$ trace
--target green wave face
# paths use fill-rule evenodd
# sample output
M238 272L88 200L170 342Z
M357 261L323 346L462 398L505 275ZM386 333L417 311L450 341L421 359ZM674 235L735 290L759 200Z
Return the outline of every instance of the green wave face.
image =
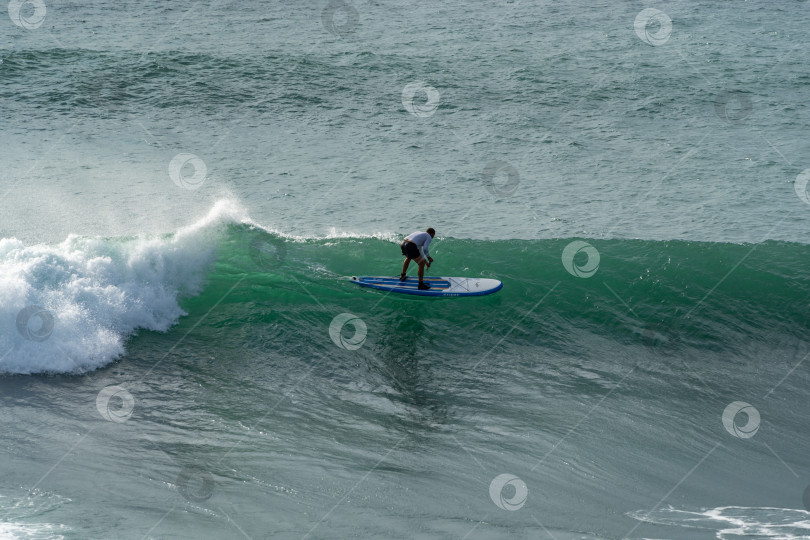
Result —
M807 329L808 292L810 283L803 269L810 253L809 246L771 242L749 245L668 241L562 239L527 241L481 241L437 238L432 247L435 260L427 275L491 277L503 280L504 288L494 295L477 298L440 299L416 298L362 289L348 281L351 275L398 275L403 260L396 242L375 238L348 238L294 241L244 226L232 226L222 245L208 288L201 296L185 300L184 308L191 313L204 313L219 302L231 310L228 325L245 321L271 323L289 339L305 342L313 336L323 336L331 318L343 312L351 313L365 321L369 337L419 331L421 340L467 344L539 342L556 349L571 351L574 336L585 333L671 352L687 347L735 349L744 335L766 340L805 336Z

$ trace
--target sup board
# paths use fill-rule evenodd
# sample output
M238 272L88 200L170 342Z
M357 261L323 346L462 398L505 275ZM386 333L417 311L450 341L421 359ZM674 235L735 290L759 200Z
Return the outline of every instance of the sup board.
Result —
M501 289L503 285L500 280L485 278L446 277L425 277L423 281L432 288L425 290L418 289L418 278L409 277L404 281L400 281L398 277L376 276L366 276L360 277L352 276L352 282L362 286L384 291L423 296L445 297L478 296L494 293Z

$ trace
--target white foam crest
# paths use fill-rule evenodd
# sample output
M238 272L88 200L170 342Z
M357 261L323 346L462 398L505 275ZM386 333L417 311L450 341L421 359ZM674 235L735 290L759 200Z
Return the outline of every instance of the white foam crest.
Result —
M810 538L810 513L804 510L766 507L751 507L727 506L699 511L680 510L672 507L662 508L652 511L637 511L629 513L630 517L648 523L714 530L716 539L729 540L742 537L773 538L789 540Z
M244 223L289 241L297 242L301 242L336 239L377 239L390 242L395 242L399 243L404 236L397 233L389 232L359 233L357 232L339 230L331 226L325 234L317 235L306 235L290 233L277 228L260 224L248 218L241 222Z
M0 522L0 538L8 540L64 540L65 536L58 531L67 533L71 530L65 525L42 524L30 524L6 522Z
M397 233L389 232L360 233L345 231L340 231L333 227L332 227L326 235L325 239L359 238L370 238L393 242L401 242L404 236Z
M51 493L42 493L36 490L21 498L13 498L0 495L0 513L3 517L0 523L0 538L4 539L27 540L56 540L65 538L61 533L68 533L72 530L67 526L62 524L40 523L30 523L29 521L37 519L71 500Z
M0 372L24 374L44 372L81 372L96 369L123 355L125 339L139 329L167 331L184 313L177 302L183 297L198 294L202 289L206 275L214 260L217 245L228 223L249 223L244 211L235 201L218 201L205 217L171 235L122 239L70 236L61 244L26 246L16 239L0 239Z

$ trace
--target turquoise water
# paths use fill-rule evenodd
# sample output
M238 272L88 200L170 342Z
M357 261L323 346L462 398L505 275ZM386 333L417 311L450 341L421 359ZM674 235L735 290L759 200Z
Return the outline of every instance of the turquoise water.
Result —
M303 3L10 3L0 54L0 109L4 110L0 183L0 375L3 439L0 481L0 536L11 538L810 538L807 449L808 207L806 3L528 4L518 1L489 4ZM348 276L398 274L400 236L429 225L438 229L429 275L496 277L505 287L491 297L425 300L359 289Z

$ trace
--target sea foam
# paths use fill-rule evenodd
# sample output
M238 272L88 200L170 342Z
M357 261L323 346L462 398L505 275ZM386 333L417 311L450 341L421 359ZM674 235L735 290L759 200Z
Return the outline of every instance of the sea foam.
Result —
M215 260L217 245L228 223L249 222L243 209L234 201L218 201L204 218L172 234L158 237L103 238L71 235L60 244L27 246L15 239L0 239L0 372L23 374L46 372L84 372L106 365L122 355L126 338L140 329L166 331L185 314L178 303L181 298L198 294L203 288L208 271Z

